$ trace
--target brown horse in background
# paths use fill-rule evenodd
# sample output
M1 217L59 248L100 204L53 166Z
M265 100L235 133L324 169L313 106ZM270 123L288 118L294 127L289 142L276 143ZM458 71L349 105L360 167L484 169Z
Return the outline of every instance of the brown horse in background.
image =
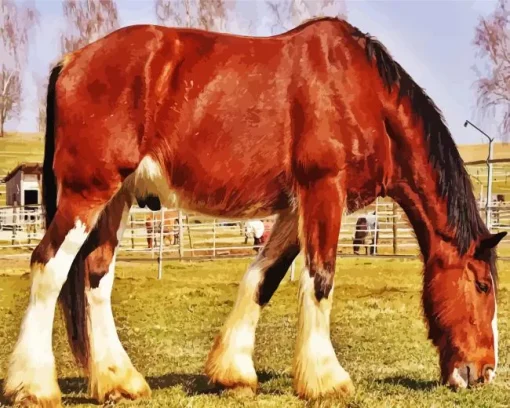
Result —
M365 245L365 238L369 235L367 219L364 217L358 217L355 228L355 232L353 240L353 254L359 254L359 249L360 245ZM366 248L367 252L368 254L368 248Z
M179 241L179 237L177 228L179 224L179 216L177 210L166 210L164 213L163 238L163 242L167 245L176 245ZM161 215L156 213L154 214L147 214L145 218L145 224L147 236L148 248L151 249L156 246L160 237L161 227Z
M72 351L88 375L90 394L99 401L149 396L149 385L133 365L117 335L111 305L116 250L134 200L145 200L151 209L179 207L220 218L263 218L275 213L278 217L268 240L246 272L235 303L208 356L205 370L211 381L229 388L257 388L257 376L252 359L258 318L300 250L304 250L305 268L300 277L298 329L293 367L295 393L304 398L354 393L351 377L339 363L329 335L338 239L343 208L354 211L373 202L377 196L391 196L404 210L416 234L424 263L423 304L430 339L438 349L441 380L457 388L493 380L498 361L496 246L506 233L491 234L480 217L470 180L454 142L438 108L378 41L339 18L315 19L281 35L260 38L148 25L125 27L65 57L51 72L48 89L43 185L47 231L31 257L31 295L4 383L5 395L14 402L47 407L59 406L61 400L52 348L53 313L58 298L63 306Z

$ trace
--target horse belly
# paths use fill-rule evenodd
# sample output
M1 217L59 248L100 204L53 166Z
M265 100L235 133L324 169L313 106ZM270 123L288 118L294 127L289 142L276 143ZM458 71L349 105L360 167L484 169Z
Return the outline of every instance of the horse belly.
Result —
M150 196L157 197L162 205L167 208L179 208L214 216L245 218L267 216L288 208L292 200L285 184L285 179L284 175L257 180L257 176L251 179L252 186L240 185L239 180L232 176L232 181L221 183L211 181L215 178L204 174L198 174L197 170L188 168L184 171L179 171L185 176L186 182L175 185L167 175L167 171L155 160L149 156L144 156L134 173L124 183L137 199L143 199Z

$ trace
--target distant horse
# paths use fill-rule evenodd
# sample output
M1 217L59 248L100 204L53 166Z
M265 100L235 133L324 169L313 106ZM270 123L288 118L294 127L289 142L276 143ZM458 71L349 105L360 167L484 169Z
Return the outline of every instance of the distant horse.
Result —
M179 237L177 226L179 225L178 215L178 211L164 211L164 227L163 232L164 242L168 245L174 245L178 243ZM147 236L148 248L151 249L156 245L160 237L161 229L161 218L160 214L148 214L145 219L145 223Z
M259 220L251 220L245 223L245 245L250 237L253 237L254 241L254 250L258 253L261 246L265 244L269 237L269 232L266 227L263 221Z
M370 255L374 255L378 236L375 213L372 214L358 217L356 224L355 229L353 240L353 250L354 254L359 254L359 248L361 245L365 246L365 252L367 256L370 251ZM371 237L371 245L364 245L367 237Z
M142 25L124 27L68 55L52 70L49 78L42 194L46 208L46 233L31 255L31 296L4 381L5 396L13 402L48 407L60 406L61 399L52 347L53 309L60 298L74 356L86 368L91 396L99 401L150 396L150 387L135 368L118 338L111 307L111 294L116 250L134 200L143 200L153 209L178 207L218 218L260 219L274 214L278 217L269 238L241 281L236 301L207 358L205 371L211 382L229 388L257 389L257 376L252 359L258 320L302 246L305 263L299 286L297 334L293 367L294 388L299 397L316 399L330 394L350 394L355 390L351 378L338 361L329 333L338 240L343 208L353 212L374 202L377 197L390 196L403 208L415 232L424 263L422 301L430 338L438 350L441 381L456 388L493 380L498 363L496 246L506 233L491 234L480 217L469 176L439 109L378 41L337 17L314 19L280 35L258 38L190 29ZM222 301L211 297L211 304L221 308Z
M501 207L505 202L505 196L502 194L492 195L493 202L492 209L492 221L493 225L499 225L500 223L500 215Z

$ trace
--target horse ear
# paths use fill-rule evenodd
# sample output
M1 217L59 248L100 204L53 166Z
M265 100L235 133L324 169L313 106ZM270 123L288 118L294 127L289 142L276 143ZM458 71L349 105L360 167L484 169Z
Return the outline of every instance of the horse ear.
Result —
M478 246L477 251L478 253L482 253L497 246L502 239L507 235L507 234L506 230L505 232L501 232L496 234L492 234L485 238L481 240L480 244Z

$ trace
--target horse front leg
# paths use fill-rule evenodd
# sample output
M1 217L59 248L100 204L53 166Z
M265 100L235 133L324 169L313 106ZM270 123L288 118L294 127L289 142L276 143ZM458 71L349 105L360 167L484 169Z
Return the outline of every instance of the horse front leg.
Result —
M208 356L205 368L206 373L212 382L228 388L250 388L255 390L257 386L257 377L252 358L255 340L255 333L261 310L270 300L300 250L298 238L298 229L297 214L292 211L279 215L269 239L265 246L259 252L255 260L249 267L240 284L236 301L232 310L214 343L213 347Z
M299 318L296 349L294 363L294 386L298 395L303 398L317 398L331 393L350 394L354 389L350 376L339 363L332 345L330 335L330 316L332 304L337 246L345 195L339 186L340 182L337 178L326 178L315 181L310 185L300 187L299 202L302 247L305 251L305 267L300 278L299 299Z

